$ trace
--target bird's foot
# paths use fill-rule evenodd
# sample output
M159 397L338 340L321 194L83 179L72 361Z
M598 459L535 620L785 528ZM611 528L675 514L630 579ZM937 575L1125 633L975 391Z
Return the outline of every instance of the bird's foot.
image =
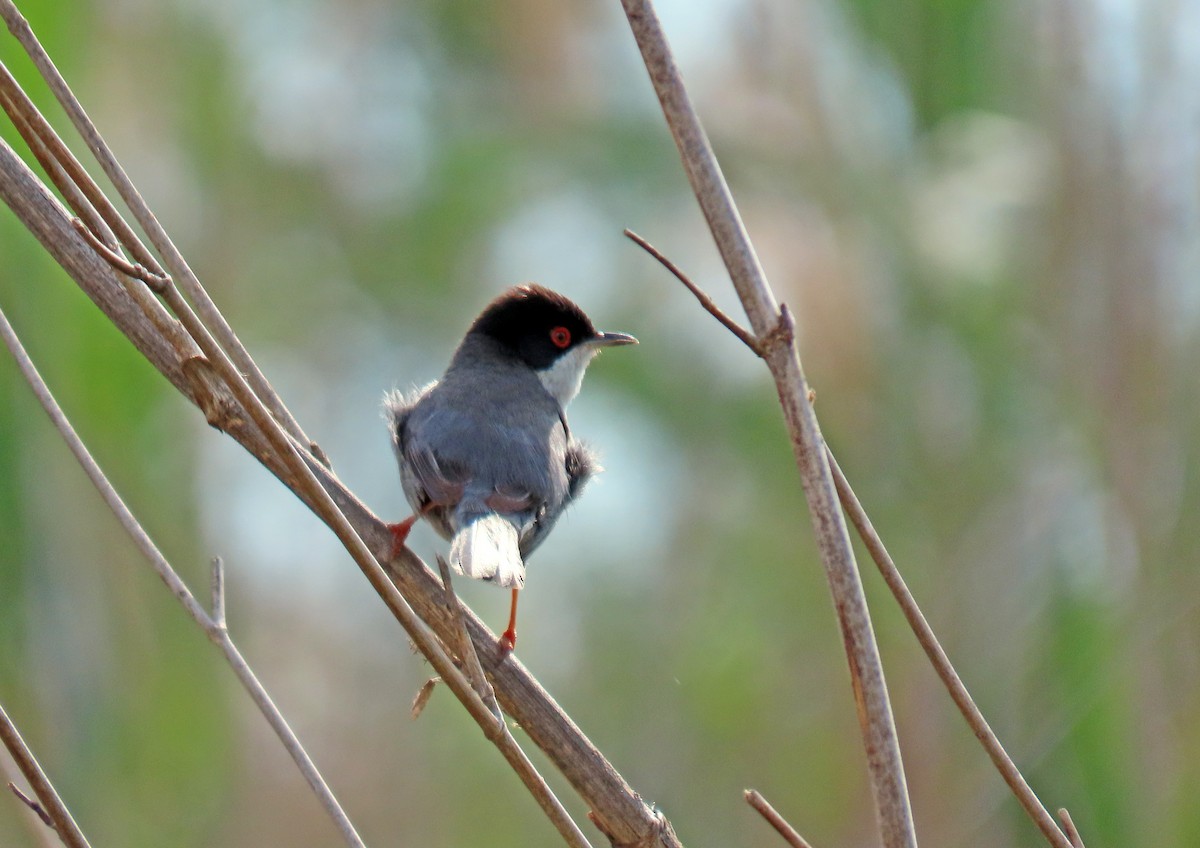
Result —
M396 559L404 548L409 534L419 515L415 514L404 520L398 523L390 524L386 525L392 536L392 544L389 559Z
M519 596L519 588L512 588L510 615L507 628L499 638L499 652L498 659L502 661L505 657L515 649L516 635L517 604Z
M498 659L502 661L509 654L515 649L516 637L515 627L510 626L500 637L498 641Z

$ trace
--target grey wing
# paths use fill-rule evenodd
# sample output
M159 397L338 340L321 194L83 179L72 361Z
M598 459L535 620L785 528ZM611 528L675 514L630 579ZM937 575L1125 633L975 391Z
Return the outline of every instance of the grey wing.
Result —
M431 503L444 504L456 502L462 493L462 484L448 478L439 465L432 449L419 438L413 438L414 415L419 418L421 413L417 411L419 404L437 384L435 382L408 394L394 391L385 396L385 409L393 445L400 468L402 484L406 497L415 511L425 511Z

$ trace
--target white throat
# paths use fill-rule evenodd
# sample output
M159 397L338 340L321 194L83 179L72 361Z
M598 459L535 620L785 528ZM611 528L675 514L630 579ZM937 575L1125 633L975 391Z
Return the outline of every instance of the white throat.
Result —
M550 368L537 372L540 380L546 391L558 401L560 407L565 408L578 393L587 367L598 351L595 347L585 344L574 348L562 356Z

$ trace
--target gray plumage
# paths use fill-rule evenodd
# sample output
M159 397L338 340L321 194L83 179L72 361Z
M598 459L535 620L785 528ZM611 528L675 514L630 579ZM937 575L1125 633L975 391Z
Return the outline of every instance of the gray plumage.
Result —
M449 564L459 573L515 589L524 586L524 560L544 539L560 516L599 469L594 453L571 436L564 409L577 392L586 366L602 346L634 343L629 335L597 333L576 305L540 286L511 289L487 307L463 340L442 379L408 395L393 391L384 403L405 493L411 507L451 542ZM565 345L561 335L551 344L542 337L565 328L570 328Z

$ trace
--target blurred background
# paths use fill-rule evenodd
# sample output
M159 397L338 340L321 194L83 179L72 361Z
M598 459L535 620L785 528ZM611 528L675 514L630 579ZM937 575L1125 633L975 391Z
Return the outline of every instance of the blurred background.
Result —
M845 659L768 373L620 230L640 231L739 316L617 2L323 0L23 0L20 5L142 191L257 359L346 482L382 517L407 515L379 409L383 391L433 380L479 307L505 286L534 279L574 297L603 328L635 333L643 344L603 355L571 410L573 429L601 449L607 470L533 559L523 600L520 657L638 791L665 810L686 845L781 845L740 796L756 786L818 847L876 844ZM1200 569L1200 406L1195 378L1200 346L1200 2L1180 0L661 0L658 9L776 292L798 316L801 351L826 436L983 711L1048 806L1068 806L1089 845L1200 845ZM252 460L168 388L5 210L0 215L0 302L91 449L172 562L203 596L210 556L227 560L231 630L370 845L557 845L558 838L506 765L445 691L413 723L408 703L430 673L332 536ZM335 846L336 833L227 668L134 552L3 355L0 359L0 695L95 846ZM862 564L893 697L922 845L1028 846L1041 843L951 705L865 555ZM42 845L17 802L0 798L0 845ZM463 596L496 630L505 622L507 593L459 583ZM0 55L65 130L13 40L4 35ZM426 559L445 545L424 530L411 543Z

